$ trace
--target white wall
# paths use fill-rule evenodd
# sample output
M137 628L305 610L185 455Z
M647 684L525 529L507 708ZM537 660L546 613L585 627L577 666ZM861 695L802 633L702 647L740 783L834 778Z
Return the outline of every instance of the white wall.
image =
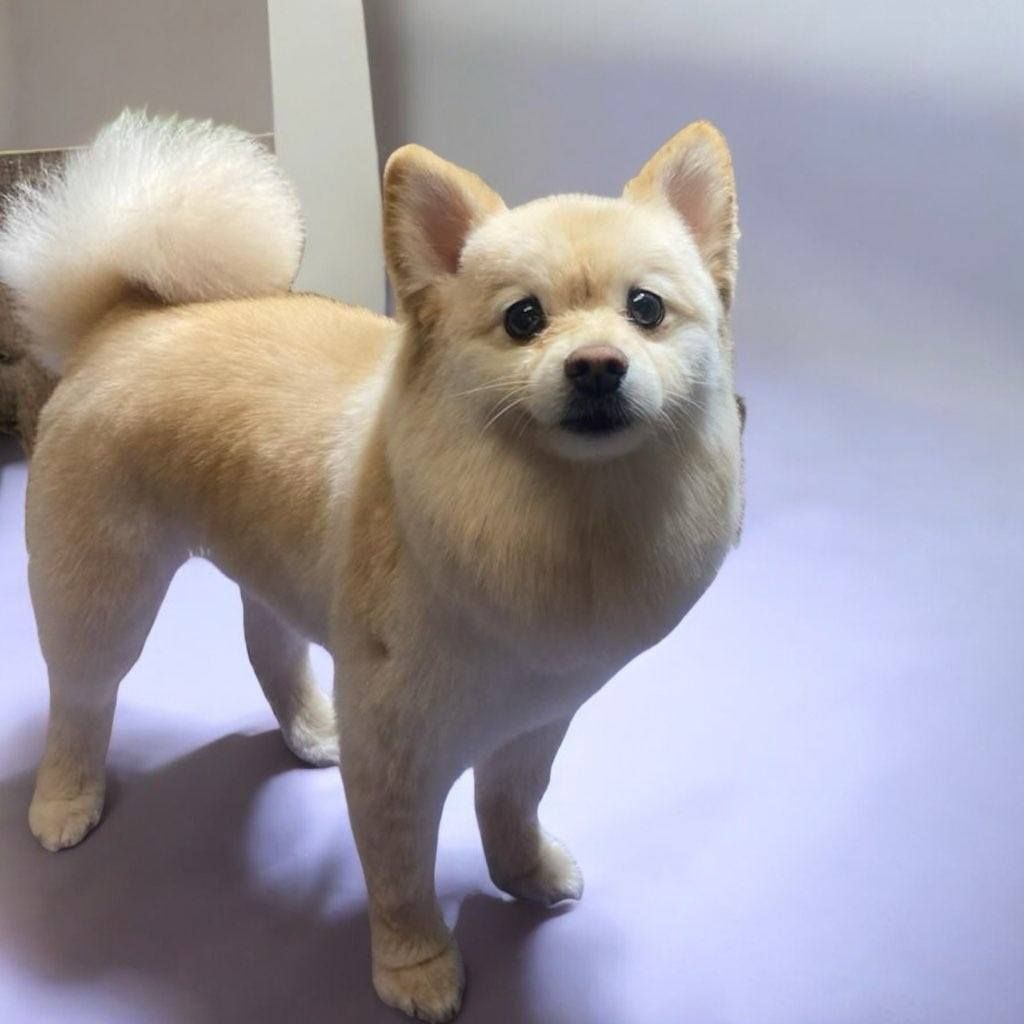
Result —
M855 97L884 109L916 100L959 110L981 108L1008 114L1024 107L1024 20L1017 0L829 0L716 0L715 4L656 0L524 0L432 1L365 0L382 159L401 142L414 141L442 147L448 155L502 176L518 198L559 187L611 187L616 181L595 163L622 177L643 150L693 117L710 116L729 124L756 104L756 93L816 96L825 105L835 97ZM759 114L761 128L786 133L785 106Z
M1024 233L1024 207L1018 196L1024 149L1020 112L1024 107L1024 23L1018 0L829 0L678 2L674 0L519 0L515 5L499 0L366 1L380 158L407 141L419 142L478 172L512 203L560 190L615 194L661 142L690 120L707 117L722 126L732 146L738 179L742 230L736 330L741 389L746 366L795 367L849 345L876 354L880 366L902 360L930 402L941 402L957 381L954 356L964 337L983 333L985 347L1018 345L1024 299L1019 280L1019 239ZM974 385L983 389L986 361L973 363Z
M306 241L303 264L296 282L297 289L314 291L378 310L384 309L385 281L381 231L380 191L362 4L359 0L269 0L275 120L275 149L285 170L296 184L306 219Z
M0 0L0 150L61 147L85 143L100 125L128 105L229 121L256 133L273 130L266 4L255 0L91 0Z
M0 151L4 148L4 141L13 137L14 93L16 79L15 50L13 43L11 4L6 0L0 0Z
M63 148L86 143L99 127L126 106L148 106L152 112L173 112L233 123L255 133L275 132L277 150L287 172L296 181L307 222L307 242L297 286L377 308L383 307L384 277L380 235L379 183L361 3L357 0L273 0L275 87L272 95L268 4L253 0L0 0L0 149Z

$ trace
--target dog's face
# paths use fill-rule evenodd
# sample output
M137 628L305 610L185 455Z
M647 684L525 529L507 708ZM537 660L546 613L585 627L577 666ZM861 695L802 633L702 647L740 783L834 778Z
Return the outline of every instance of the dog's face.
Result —
M414 325L413 343L421 349L410 362L429 382L432 398L445 401L458 418L572 460L600 460L628 454L658 435L671 441L681 427L703 413L705 389L722 385L726 359L721 340L733 281L736 235L732 175L725 143L711 126L696 124L671 140L627 187L622 199L570 196L552 197L510 210L480 180L416 147L405 147L389 160L385 181L386 237L389 266L401 306Z

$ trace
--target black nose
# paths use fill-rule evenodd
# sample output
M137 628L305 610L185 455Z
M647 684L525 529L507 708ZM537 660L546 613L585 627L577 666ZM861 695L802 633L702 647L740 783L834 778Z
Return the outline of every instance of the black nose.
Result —
M565 375L572 383L575 390L582 394L592 397L601 397L611 394L619 388L628 368L628 360L622 351L610 345L595 345L581 347L573 352L566 360L564 366Z

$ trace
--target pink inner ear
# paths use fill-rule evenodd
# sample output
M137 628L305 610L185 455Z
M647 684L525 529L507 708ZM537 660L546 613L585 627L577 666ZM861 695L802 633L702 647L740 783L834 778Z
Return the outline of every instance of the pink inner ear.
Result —
M673 165L663 180L663 188L672 205L684 219L699 243L705 242L716 226L715 221L718 214L719 184L715 166L708 156L699 152L688 152L681 161Z
M457 271L462 250L472 225L472 212L466 199L459 189L437 177L425 183L416 200L416 216L427 243L441 270L447 273L453 273Z

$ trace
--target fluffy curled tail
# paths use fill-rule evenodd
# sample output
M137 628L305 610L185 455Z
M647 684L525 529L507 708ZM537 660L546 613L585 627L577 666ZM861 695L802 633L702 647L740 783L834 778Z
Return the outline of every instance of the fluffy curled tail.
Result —
M71 155L62 169L24 187L12 197L0 234L0 278L13 292L18 314L30 335L35 355L45 365L58 372L77 340L133 288L146 291L171 304L265 294L288 289L299 266L304 231L297 197L272 156L256 140L238 129L189 120L148 118L142 113L127 111L101 131L89 148Z

